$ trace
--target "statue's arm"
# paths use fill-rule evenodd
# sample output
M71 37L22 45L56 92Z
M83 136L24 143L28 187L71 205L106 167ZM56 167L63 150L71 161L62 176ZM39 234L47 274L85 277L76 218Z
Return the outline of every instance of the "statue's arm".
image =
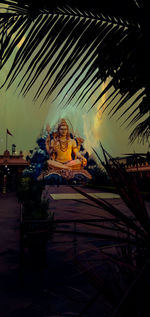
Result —
M80 137L76 137L76 139L78 146L77 147L78 151L80 151L81 145L84 141L84 139Z
M50 157L52 156L54 149L54 142L52 139L50 142L50 136L49 134L47 138L46 139L46 143L45 141L46 147L46 149Z
M46 130L48 134L48 135L45 142L46 150L49 155L50 147L50 133L51 129L49 124L47 124L46 129Z
M75 154L75 158L77 158L82 161L82 165L85 166L87 165L87 161L85 157L79 152L79 149L75 140L73 140L73 153Z
M50 145L50 135L48 133L48 135L45 142L46 150L48 153L49 155Z

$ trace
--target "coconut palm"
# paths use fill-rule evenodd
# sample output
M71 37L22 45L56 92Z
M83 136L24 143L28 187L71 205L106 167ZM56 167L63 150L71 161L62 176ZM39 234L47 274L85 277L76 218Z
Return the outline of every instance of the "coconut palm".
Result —
M86 232L73 232L77 235L94 236L108 243L108 244L102 247L104 252L109 258L109 261L116 264L121 268L119 277L124 276L127 283L123 288L122 296L120 287L118 283L121 279L117 277L114 282L117 287L117 296L119 303L113 303L114 306L113 311L109 316L114 317L125 317L129 313L133 316L146 316L146 308L149 312L149 300L146 294L148 294L150 285L149 275L150 255L149 251L150 241L150 219L148 210L137 185L137 180L134 176L127 172L123 166L115 159L101 146L104 157L104 161L103 162L95 150L94 151L103 166L111 177L118 193L128 209L127 213L121 209L116 208L113 204L103 199L98 199L88 194L82 189L77 187L72 186L77 192L83 195L88 199L90 203L94 203L98 207L106 211L106 214L103 220L108 222L104 224L100 223L100 219L94 224L95 228L99 228L99 232L98 234ZM102 279L100 282L99 294L102 291L107 300L111 303L110 296L110 289L114 295L115 293L112 286L114 284L107 284L107 281ZM84 316L97 297L93 297L85 307L79 316ZM112 240L114 244L117 241L117 248L120 248L121 253L113 252ZM121 248L123 241L126 245L126 250ZM108 251L105 253L105 248L107 249L108 245L110 246L110 254ZM114 218L117 222L114 227L112 227ZM93 225L92 223L88 223L89 227ZM122 270L124 266L127 270ZM88 202L83 202L84 204L88 204ZM110 215L114 217L110 219ZM144 294L143 299L141 294Z
M96 0L84 5L81 1L73 1L69 0L50 2L46 0L38 3L33 0L5 0L1 0L0 26L1 30L0 41L0 69L4 68L6 63L10 62L9 71L1 86L8 89L15 81L20 93L24 96L36 85L36 91L34 95L34 101L41 97L44 102L57 90L56 97L63 95L64 107L71 102L85 106L92 95L96 92L100 92L91 107L95 106L106 92L108 97L101 106L102 110L110 108L109 113L111 117L121 108L121 117L127 113L127 117L124 121L130 124L136 123L136 128L130 136L131 141L140 135L144 138L149 136L149 54L150 50L147 42L149 25L148 12L146 1L138 0L120 2L118 0L114 2L108 0L98 4ZM105 82L105 87L101 84ZM142 117L142 122L138 123Z

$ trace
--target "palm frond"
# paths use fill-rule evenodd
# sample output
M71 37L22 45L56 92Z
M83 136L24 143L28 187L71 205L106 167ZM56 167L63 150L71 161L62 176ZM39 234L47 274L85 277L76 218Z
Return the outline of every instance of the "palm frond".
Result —
M83 195L91 201L92 201L101 207L113 216L116 217L125 223L126 225L131 227L131 228L139 233L141 237L146 238L145 232L131 219L121 212L117 208L113 206L103 199L99 200L93 197L92 197L83 191L76 187L72 186L76 191Z
M150 134L150 119L149 117L143 121L139 124L137 126L132 132L130 136L130 141L132 144L137 137L139 137L137 138L141 139L141 141L145 139L146 140L148 141Z
M116 187L118 192L129 209L130 210L147 233L149 236L150 232L150 225L149 227L150 222L148 214L143 200L137 185L136 182L135 178L131 177L126 171L117 161L117 160L113 159L109 153L102 147L102 149L105 159L105 165L101 160L101 162L105 167L107 171L111 176L114 183ZM109 157L109 162L108 160Z
M64 0L61 6L59 0L54 4L50 4L46 2L42 5L41 3L36 6L34 0L20 1L9 1L1 0L0 4L3 8L0 18L0 28L1 32L0 43L0 69L2 70L5 65L10 58L15 55L8 73L2 85L8 88L13 84L17 83L17 88L24 96L29 93L33 86L37 88L36 92L32 99L36 100L41 97L43 101L47 101L53 92L58 88L57 98L61 96L61 101L67 106L70 102L84 106L99 87L100 83L105 81L108 78L112 78L108 85L99 95L91 106L92 109L103 96L106 93L111 94L111 88L120 92L121 96L129 96L116 101L118 106L114 106L114 99L106 106L115 109L112 113L114 116L141 88L147 94L149 83L148 68L145 76L145 67L148 60L148 52L145 60L143 57L143 44L145 48L145 37L143 21L137 14L135 19L129 15L129 19L121 14L114 15L114 11L111 6L112 13L103 14L107 12L104 5L96 11L97 6L94 2L94 9L86 8L77 1L76 6L74 0L71 6L65 4ZM137 99L138 104L142 103L140 95ZM138 121L140 117L136 116L134 119ZM70 97L64 99L64 94ZM134 102L129 106L134 108ZM128 107L123 113L128 112ZM138 6L133 5L134 9ZM149 102L149 96L146 101ZM103 13L103 6L105 9Z

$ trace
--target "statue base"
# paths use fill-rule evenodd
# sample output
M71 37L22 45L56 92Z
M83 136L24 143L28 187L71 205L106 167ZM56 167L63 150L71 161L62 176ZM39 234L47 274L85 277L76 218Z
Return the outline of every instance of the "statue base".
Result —
M44 171L38 176L38 180L40 180L45 179L45 180L49 177L53 175L57 175L67 180L70 180L80 175L89 179L92 179L92 177L90 173L87 170L83 169L78 170L80 169L50 169L45 171Z

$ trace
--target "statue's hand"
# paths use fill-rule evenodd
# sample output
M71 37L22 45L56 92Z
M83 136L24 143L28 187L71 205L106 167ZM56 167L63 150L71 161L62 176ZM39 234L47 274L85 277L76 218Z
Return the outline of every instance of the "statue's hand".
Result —
M48 125L47 123L46 130L48 133L49 134L51 130L49 123Z
M49 144L50 142L50 136L49 133L46 139L46 144Z
M85 157L83 156L82 155L80 159L82 163L82 166L86 166L87 165L87 161Z
M85 166L87 165L87 159L85 158L84 157L82 162L84 167Z
M76 137L76 139L78 143L78 145L81 145L84 141L84 139L80 137Z

